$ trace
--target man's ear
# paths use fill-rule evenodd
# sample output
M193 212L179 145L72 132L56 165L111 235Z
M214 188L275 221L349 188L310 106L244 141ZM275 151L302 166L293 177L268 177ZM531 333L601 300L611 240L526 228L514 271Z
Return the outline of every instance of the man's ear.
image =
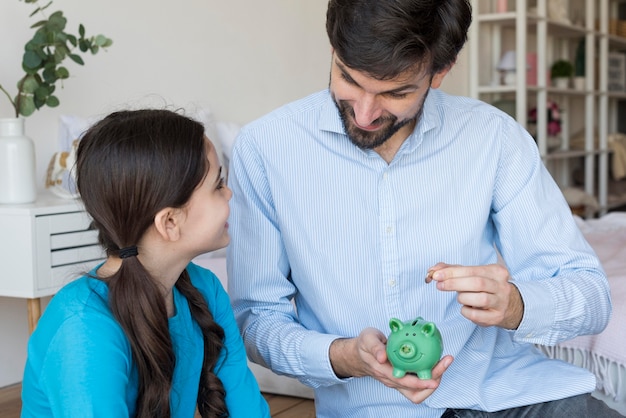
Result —
M433 76L431 83L431 88L436 89L440 87L443 80L448 73L451 69L452 65L440 71Z
M162 238L163 240L170 241L177 241L180 236L181 211L182 210L168 207L161 210L155 215L154 221L154 225L157 232Z

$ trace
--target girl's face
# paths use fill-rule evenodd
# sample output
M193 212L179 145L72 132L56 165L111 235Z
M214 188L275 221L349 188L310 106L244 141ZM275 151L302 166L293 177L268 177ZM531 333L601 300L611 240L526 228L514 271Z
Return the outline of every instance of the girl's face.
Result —
M204 179L195 190L185 208L186 215L182 230L185 241L190 247L198 255L227 246L230 240L227 221L230 212L229 201L232 196L232 192L225 184L222 171L215 148L205 135L205 144L210 168Z

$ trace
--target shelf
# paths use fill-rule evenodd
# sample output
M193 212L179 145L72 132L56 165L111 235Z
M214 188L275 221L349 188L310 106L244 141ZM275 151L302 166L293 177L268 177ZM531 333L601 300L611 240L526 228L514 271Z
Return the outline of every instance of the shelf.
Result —
M492 0L471 0L475 13L469 39L470 51L470 96L489 102L501 100L511 101L513 110L509 110L521 125L533 132L544 163L559 185L567 188L574 182L573 174L580 171L579 186L597 199L601 208L598 214L602 215L612 208L626 205L626 180L619 185L621 189L611 188L610 172L611 152L607 149L608 135L623 128L623 116L618 113L626 100L626 91L609 91L609 87L614 85L612 79L621 78L620 72L626 73L625 64L618 59L610 59L613 52L626 54L626 37L618 36L612 21L619 18L619 4L626 4L626 0L570 0L565 2L569 19L578 23L553 18L561 15L551 10L552 0L508 2L514 10L501 13L489 12L496 10ZM549 80L550 64L559 59L566 59L574 63L581 39L585 39L584 60L587 71L583 89L575 89L572 81L570 88L556 88ZM533 69L533 85L522 85L523 75L518 74L517 85L495 85L498 74L496 69L504 52L515 50L519 73L528 67ZM553 115L543 113L547 108L543 101L556 101L561 111L561 127L562 145L555 147L547 133L548 126ZM530 126L528 110L539 107L534 126Z
M612 50L626 50L626 37L623 37L615 35L608 35L607 37L609 44L609 48Z
M548 86L549 87L541 87L532 85L534 86L527 86L526 89L529 92L536 92L545 90L548 94L559 95L579 96L582 97L591 94L598 95L603 94L599 91L595 90L579 90L572 88L568 88L566 89ZM515 93L517 92L516 86L512 85L484 85L478 87L478 94ZM626 92L610 92L609 95L622 96L626 99Z
M626 91L619 92L617 91L610 91L606 93L609 98L614 99L621 100L626 99Z
M550 151L545 155L543 157L544 159L549 160L563 159L580 157L584 157L590 155L600 154L600 151L594 150L590 151L580 150L556 150L554 151Z
M589 30L585 27L568 23L558 21L528 13L526 16L527 26L532 31L539 22L546 22L548 30L551 35L566 38L584 36L589 33L599 35L600 33L595 30ZM497 24L505 28L514 29L516 24L516 12L507 12L503 13L492 13L482 14L478 16L477 21L481 23L486 23ZM618 41L624 38L613 36ZM623 45L626 45L626 40Z

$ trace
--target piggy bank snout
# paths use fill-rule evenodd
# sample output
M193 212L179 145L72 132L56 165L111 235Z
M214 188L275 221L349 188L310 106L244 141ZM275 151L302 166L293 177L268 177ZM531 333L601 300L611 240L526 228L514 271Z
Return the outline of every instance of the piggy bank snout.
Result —
M418 350L416 346L413 342L403 342L398 348L397 352L398 356L404 359L409 360L415 358L418 354Z

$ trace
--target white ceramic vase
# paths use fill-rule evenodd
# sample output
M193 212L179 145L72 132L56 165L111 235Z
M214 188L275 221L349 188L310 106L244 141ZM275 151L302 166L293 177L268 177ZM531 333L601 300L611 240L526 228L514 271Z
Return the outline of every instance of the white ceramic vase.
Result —
M0 204L17 204L35 202L37 193L35 178L36 174L34 142L24 134L24 118L0 118Z

